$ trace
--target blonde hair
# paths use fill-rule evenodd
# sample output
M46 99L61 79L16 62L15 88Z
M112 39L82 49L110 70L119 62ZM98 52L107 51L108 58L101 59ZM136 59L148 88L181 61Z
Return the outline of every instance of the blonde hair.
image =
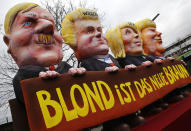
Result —
M156 26L155 22L151 20L148 18L141 20L135 23L136 26L139 32L140 32L145 28L149 27L153 27L156 28Z
M150 19L148 18L141 20L135 23L135 24L137 28L139 33L141 34L142 30L145 28L152 27L156 28L156 23ZM148 55L145 53L145 45L141 36L141 41L143 48L144 51L143 52L144 55Z
M115 58L122 58L126 57L126 53L124 47L123 39L122 38L121 29L127 27L131 28L135 31L137 32L137 28L134 23L130 22L124 22L118 25L113 29L108 30L108 32L106 34L106 38L108 39L108 43L113 54L114 54Z
M17 4L11 8L10 8L5 17L4 24L5 35L6 34L10 34L11 30L11 27L13 23L15 18L16 18L16 16L20 11L33 8L38 6L40 6L34 3L30 3L24 2L25 3L21 3Z
M91 19L95 20L99 20L98 17L98 15L96 11L94 10L82 8L78 8L80 9L77 9L71 12L66 15L62 22L62 36L64 40L65 43L69 45L70 45L70 47L74 49L75 47L76 49L76 38L74 28L74 23L76 20Z

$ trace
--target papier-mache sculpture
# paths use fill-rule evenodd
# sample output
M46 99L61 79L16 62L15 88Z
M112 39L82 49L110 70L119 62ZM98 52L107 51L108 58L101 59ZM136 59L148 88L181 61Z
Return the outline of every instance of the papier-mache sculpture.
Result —
M143 54L143 50L141 41L137 28L134 23L130 22L123 22L115 27L114 29L110 29L106 34L107 39L112 52L122 68L125 68L125 66L132 64L137 66L142 65L149 65L153 63L150 63L155 61L155 59L154 58L148 57L147 56Z
M145 55L156 58L165 59L163 54L165 50L165 49L162 44L162 39L161 37L162 33L157 30L157 28L156 23L152 20L148 18L141 20L137 22L136 21L136 25L141 35L141 38L143 43L143 47ZM169 103L175 102L181 100L185 97L188 96L188 92L186 91L181 91L181 89L176 89L176 90L169 94L165 99L168 99L165 101L171 102ZM169 57L167 57L167 59L172 60L175 58Z
M20 85L20 81L29 78L41 76L44 79L58 77L58 73L65 73L69 71L71 73L77 73L81 74L81 73L85 72L85 69L79 69L73 68L65 62L62 62L63 55L62 50L62 38L56 28L53 17L47 10L42 8L38 5L34 3L19 3L11 8L6 15L4 23L4 31L5 29L4 41L8 48L8 53L12 56L19 68L17 73L13 80L13 84L16 96L20 103L24 103L22 91Z
M141 41L140 35L137 28L135 24L131 22L123 22L115 27L114 29L110 29L106 34L106 36L108 40L109 45L112 51L119 63L121 67L126 68L130 66L135 68L135 64L137 66L141 65L148 66L152 65L152 62L159 63L160 63L163 61L161 60L149 55L144 55L143 53L143 49ZM158 101L142 109L142 115L146 116L155 114L161 112L162 110L167 108L168 104L160 101Z
M141 34L141 37L143 45L144 53L147 55L151 55L161 57L163 57L163 52L164 54L165 49L162 45L162 41L161 36L162 33L156 30L156 26L155 22L149 19L143 19L143 20L136 22L136 25Z
M118 63L114 60L112 56L108 54L109 49L107 41L105 37L103 36L101 24L99 20L97 12L93 10L80 8L68 14L64 19L62 23L62 35L65 42L67 44L74 50L75 55L79 61L80 62L80 66L85 68L90 71L90 70L94 71L99 70L108 70L108 71L113 69L114 71L118 69L117 66L119 67Z
M65 42L67 44L74 50L75 55L77 58L79 62L79 66L84 68L89 71L103 71L114 72L118 70L120 66L119 66L117 61L110 55L108 53L109 49L108 45L107 40L103 34L102 32L102 28L97 12L94 10L80 8L68 14L64 19L62 23L62 35ZM111 120L113 121L105 122L103 125L103 131L108 130L129 129L128 125L122 121L118 120Z

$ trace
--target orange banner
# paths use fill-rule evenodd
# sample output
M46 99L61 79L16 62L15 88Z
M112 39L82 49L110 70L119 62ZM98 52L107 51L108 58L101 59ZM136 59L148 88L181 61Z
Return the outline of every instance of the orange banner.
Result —
M91 71L82 76L78 76L74 77L68 74L64 74L53 80L42 80L39 78L34 78L22 81L21 84L24 96L29 124L31 131L61 131L66 130L68 131L77 130L93 126L104 122L105 121L109 120L135 112L140 109L162 97L177 88L186 84L191 83L191 78L181 61L165 61L162 65L154 64L150 67L145 67L141 66L134 70L133 71L121 70L115 73L108 73L101 71Z

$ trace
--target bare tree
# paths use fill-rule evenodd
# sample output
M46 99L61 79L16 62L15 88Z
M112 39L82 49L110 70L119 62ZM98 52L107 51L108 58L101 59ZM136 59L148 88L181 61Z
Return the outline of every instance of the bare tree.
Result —
M4 52L1 52L0 59L0 81L1 79L0 84L0 108L2 108L3 107L6 112L9 106L8 105L8 100L14 98L15 96L13 89L12 82L13 77L16 72L17 68L18 70L17 66L11 56ZM0 36L1 34L3 38L4 33L2 31L3 24L0 24Z
M3 35L5 34L2 32L2 28L3 24L0 24L0 34Z
M13 89L12 80L18 69L17 65L16 64L12 58L11 56L4 52L3 52L0 57L1 64L0 65L0 81L1 79L0 84L0 108L3 107L5 112L6 112L9 107L8 102L9 99L11 99L15 98L14 90Z

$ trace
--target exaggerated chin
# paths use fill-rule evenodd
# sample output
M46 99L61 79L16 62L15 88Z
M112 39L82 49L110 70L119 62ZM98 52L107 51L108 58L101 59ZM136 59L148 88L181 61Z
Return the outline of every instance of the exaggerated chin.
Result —
M98 56L99 55L107 55L109 51L109 47L106 45L100 45L97 49Z
M45 52L32 54L28 53L23 53L16 58L18 58L17 61L16 61L19 67L28 65L32 65L46 67L51 65L60 64L58 63L62 60L62 56L61 52L59 55L57 52L53 52L49 51L50 52Z
M47 66L52 65L59 64L59 63L62 59L62 55L61 57L58 53L54 52L47 52L40 54L35 58L37 58L37 62L40 63L41 66Z
M137 50L133 52L133 55L138 56L142 55L143 53L143 51L141 50Z
M128 54L134 56L139 56L143 54L143 52L142 48L139 49L138 47L137 49L133 49L126 52Z

